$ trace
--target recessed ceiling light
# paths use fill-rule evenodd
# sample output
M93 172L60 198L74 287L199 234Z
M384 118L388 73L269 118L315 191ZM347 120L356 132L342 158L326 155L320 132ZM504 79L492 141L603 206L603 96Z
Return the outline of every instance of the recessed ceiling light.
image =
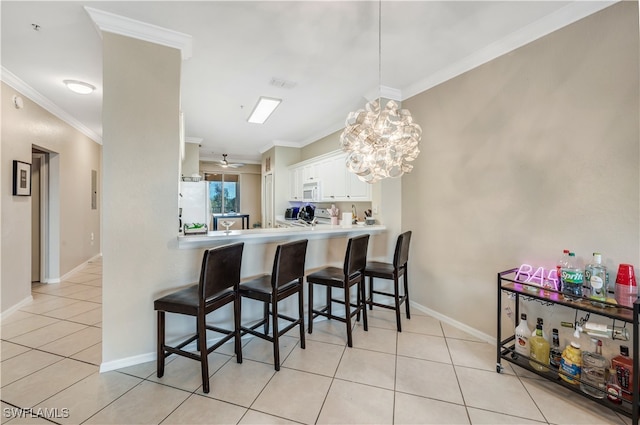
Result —
M79 94L89 94L93 92L96 88L96 87L88 83L76 80L64 80L63 83L72 91Z
M249 117L247 122L254 123L263 124L269 117L274 111L281 102L281 99L270 98L261 96Z

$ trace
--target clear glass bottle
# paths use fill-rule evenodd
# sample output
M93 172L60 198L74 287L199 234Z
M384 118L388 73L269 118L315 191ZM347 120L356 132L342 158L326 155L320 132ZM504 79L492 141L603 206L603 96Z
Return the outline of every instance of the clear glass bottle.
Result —
M618 404L622 404L622 391L620 386L618 382L616 370L612 367L609 371L609 376L606 387L607 395L607 399L613 403Z
M589 292L589 298L600 301L606 301L607 297L607 269L602 263L601 254L597 252L594 252L592 262L585 267L584 280ZM601 307L605 307L604 303L592 302L592 304Z
M562 351L560 347L558 329L554 328L552 331L552 342L550 350L550 359L549 363L552 368L559 369L562 356Z
M602 341L597 339L592 339L592 343L595 344L595 352L584 351L582 354L582 359L581 390L585 393L595 398L604 398L606 389L606 370L608 367L608 361L602 355Z
M524 312L521 315L521 320L519 324L515 329L515 350L516 354L525 356L529 356L530 352L530 347L529 343L531 332L527 322L527 316Z
M530 366L536 370L542 372L549 372L550 350L550 344L543 336L542 325L538 324L536 328L536 336L530 339Z
M565 295L565 299L572 301L578 299L578 297L582 297L582 290L584 271L577 265L577 261L575 257L575 253L571 252L569 254L569 266L561 269L561 275L563 286L563 292Z
M564 268L568 267L569 261L569 256L570 250L565 249L564 251L563 249L563 256L558 260L556 268L557 272L557 276L558 282L556 290L562 292L563 288L562 281L562 268Z

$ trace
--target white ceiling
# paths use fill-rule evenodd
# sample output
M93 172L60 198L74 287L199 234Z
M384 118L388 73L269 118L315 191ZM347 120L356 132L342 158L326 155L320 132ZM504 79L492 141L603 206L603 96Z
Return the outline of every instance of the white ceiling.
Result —
M349 111L363 107L366 100L380 95L379 85L393 88L402 100L614 3L591 1L414 1L410 2L384 1L381 5L381 74L379 78L378 12L380 3L368 1L192 1L115 1L39 2L2 0L1 7L1 51L2 79L102 144L102 64L100 36L84 6L191 35L193 47L191 57L183 61L181 94L186 136L201 142L201 158L219 159L227 152L231 161L257 162L261 151L273 145L302 146L340 129ZM246 120L259 96L280 98L284 101L264 125L250 124ZM92 95L81 96L71 93L62 83L65 78L89 82L99 88ZM294 88L286 89L269 84L273 78L295 82ZM31 24L40 25L36 32Z

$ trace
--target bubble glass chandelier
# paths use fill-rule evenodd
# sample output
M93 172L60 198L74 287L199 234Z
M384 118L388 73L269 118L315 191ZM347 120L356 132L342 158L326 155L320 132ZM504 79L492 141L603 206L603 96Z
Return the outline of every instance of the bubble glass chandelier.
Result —
M400 109L393 100L389 100L382 110L381 105L382 99L378 98L365 104L365 108L348 114L345 124L345 128L340 137L340 145L343 151L347 152L346 165L349 171L356 174L360 180L370 183L374 183L382 179L399 177L413 169L411 162L415 160L420 152L419 148L422 132L421 127L414 122L410 112L406 109ZM379 32L378 36L379 48L379 83L381 79L381 2L379 2Z

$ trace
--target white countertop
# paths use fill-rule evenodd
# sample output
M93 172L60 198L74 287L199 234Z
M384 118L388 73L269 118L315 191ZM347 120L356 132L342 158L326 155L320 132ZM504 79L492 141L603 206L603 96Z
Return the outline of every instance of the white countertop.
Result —
M340 237L365 233L374 234L382 233L386 230L386 226L382 225L354 225L351 227L343 227L339 225L318 224L314 227L291 227L259 229L232 230L227 234L224 230L210 231L205 235L184 235L180 234L178 237L178 244L179 248L195 248L220 245L221 244L242 241L249 243L262 243L288 240L296 238L318 239L323 238Z

